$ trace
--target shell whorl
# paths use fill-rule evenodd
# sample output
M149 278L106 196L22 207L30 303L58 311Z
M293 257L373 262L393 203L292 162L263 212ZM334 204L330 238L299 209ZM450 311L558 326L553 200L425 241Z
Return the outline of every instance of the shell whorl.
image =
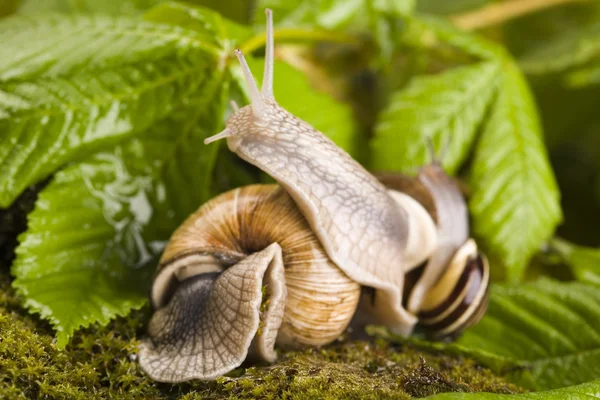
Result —
M246 256L276 243L281 247L287 291L286 307L278 336L278 344L296 347L326 344L338 337L348 324L356 308L360 292L359 284L353 281L330 260L304 218L292 200L282 188L276 185L252 185L227 192L209 201L187 219L173 235L162 256L160 270L154 282L178 279L171 266L178 262L184 268L184 261L208 260L207 265L219 264L222 269ZM156 293L154 297L160 298L162 294Z
M473 239L469 239L454 255L443 275L429 291L423 302L417 315L419 319L417 328L430 338L438 339L456 336L466 329L478 323L485 313L488 303L488 292L490 275L488 259L479 251ZM408 273L405 288L405 302L422 272L425 265Z
M438 262L433 278L429 280L417 310L419 321L417 327L431 337L436 338L455 336L465 329L477 323L486 311L488 301L489 263L484 254L480 253L474 240L468 238L468 222L463 194L460 189L460 183L446 175L439 165L435 163L422 169L420 174L415 177L393 173L377 173L377 178L389 188L408 195L422 205L438 226L438 234L442 239L441 243L437 243L438 249L441 248L447 261ZM404 303L408 306L415 288L422 280L426 268L431 268L431 260L414 269L407 270L404 292ZM437 185L432 188L432 181L437 181Z

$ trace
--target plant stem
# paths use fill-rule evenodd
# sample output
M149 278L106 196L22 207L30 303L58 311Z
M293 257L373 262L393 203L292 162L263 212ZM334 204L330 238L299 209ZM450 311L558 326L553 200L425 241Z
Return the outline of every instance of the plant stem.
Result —
M503 2L489 5L477 10L455 15L450 18L456 25L465 30L469 31L500 24L509 20L516 18L548 8L571 3L582 2L587 2L591 0L510 0Z
M276 42L285 41L325 41L358 45L359 41L355 38L339 33L321 30L308 30L296 28L283 28L274 30L274 37ZM254 36L241 45L240 48L244 54L248 54L265 45L266 38L264 33Z

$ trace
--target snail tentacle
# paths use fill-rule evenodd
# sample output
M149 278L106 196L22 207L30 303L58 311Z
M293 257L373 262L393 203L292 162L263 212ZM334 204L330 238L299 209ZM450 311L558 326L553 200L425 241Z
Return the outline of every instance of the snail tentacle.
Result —
M226 128L227 129L225 129L219 133L209 137L204 140L204 144L208 144L213 142L216 141L230 137L232 134L232 132Z
M273 23L272 10L268 9L265 11L267 16L266 33L265 63L261 94L266 98L273 98L273 86L274 64L274 44Z
M249 90L251 101L251 108L255 117L261 120L264 116L265 110L265 106L263 97L254 78L247 62L241 50L236 48L235 53L239 61Z

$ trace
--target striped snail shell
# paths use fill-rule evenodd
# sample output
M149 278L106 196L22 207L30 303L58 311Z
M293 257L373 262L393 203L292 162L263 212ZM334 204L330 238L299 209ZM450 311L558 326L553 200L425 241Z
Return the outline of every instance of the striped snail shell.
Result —
M413 269L407 270L404 292L404 303L407 308L417 314L419 327L430 337L438 338L455 336L467 328L476 324L482 318L488 306L489 263L485 255L478 250L476 242L472 238L468 238L468 216L464 197L457 182L445 174L435 156L433 163L422 168L416 178L398 174L376 174L377 178L389 188L409 195L423 206L435 222L438 230L438 247L428 262ZM415 292L414 288L419 281L427 288L425 294Z
M479 252L474 239L470 239L458 249L449 264L445 272L439 280L431 289L422 304L417 315L419 319L418 327L422 327L428 336L436 338L453 337L459 334L464 330L478 323L487 309L488 301L489 265L486 256ZM410 284L411 280L408 276L406 289L410 294Z
M151 291L151 300L155 311L148 327L148 337L142 341L139 357L141 367L155 380L173 382L195 379L213 379L239 366L247 358L275 360L275 344L284 347L320 346L331 342L349 325L361 301L361 313L399 334L410 335L421 317L423 324L449 334L475 322L484 311L471 299L487 292L486 263L480 262L474 242L468 240L468 217L462 194L437 163L424 167L415 181L430 199L431 206L409 191L382 183L325 136L278 105L273 96L273 47L272 16L268 9L266 56L262 92L258 88L241 52L236 51L249 87L251 105L237 109L228 120L224 131L206 140L206 144L226 138L229 149L272 176L279 185L252 185L222 194L202 206L182 224L172 236L163 254ZM366 305L360 292L364 286L373 290ZM484 271L478 285L473 271ZM470 275L464 284L463 274Z

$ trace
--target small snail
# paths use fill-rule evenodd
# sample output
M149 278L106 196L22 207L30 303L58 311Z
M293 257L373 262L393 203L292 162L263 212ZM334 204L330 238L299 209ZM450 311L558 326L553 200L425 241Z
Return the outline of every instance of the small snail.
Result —
M260 92L241 52L236 51L250 90L251 105L236 110L228 120L224 131L208 139L204 143L226 138L229 149L272 176L279 185L251 185L222 194L203 205L176 230L163 253L151 291L151 301L155 311L140 349L140 365L154 380L174 382L196 379L213 379L234 369L248 358L275 361L275 345L291 348L323 345L335 340L355 317L386 325L396 333L409 336L417 323L443 335L449 335L477 322L485 311L488 276L487 262L468 235L468 216L464 200L457 187L436 162L422 168L417 178L381 176L379 180L322 134L278 105L273 96L273 36L271 11L267 10L267 41L263 86ZM372 289L372 294L364 295L363 287Z

